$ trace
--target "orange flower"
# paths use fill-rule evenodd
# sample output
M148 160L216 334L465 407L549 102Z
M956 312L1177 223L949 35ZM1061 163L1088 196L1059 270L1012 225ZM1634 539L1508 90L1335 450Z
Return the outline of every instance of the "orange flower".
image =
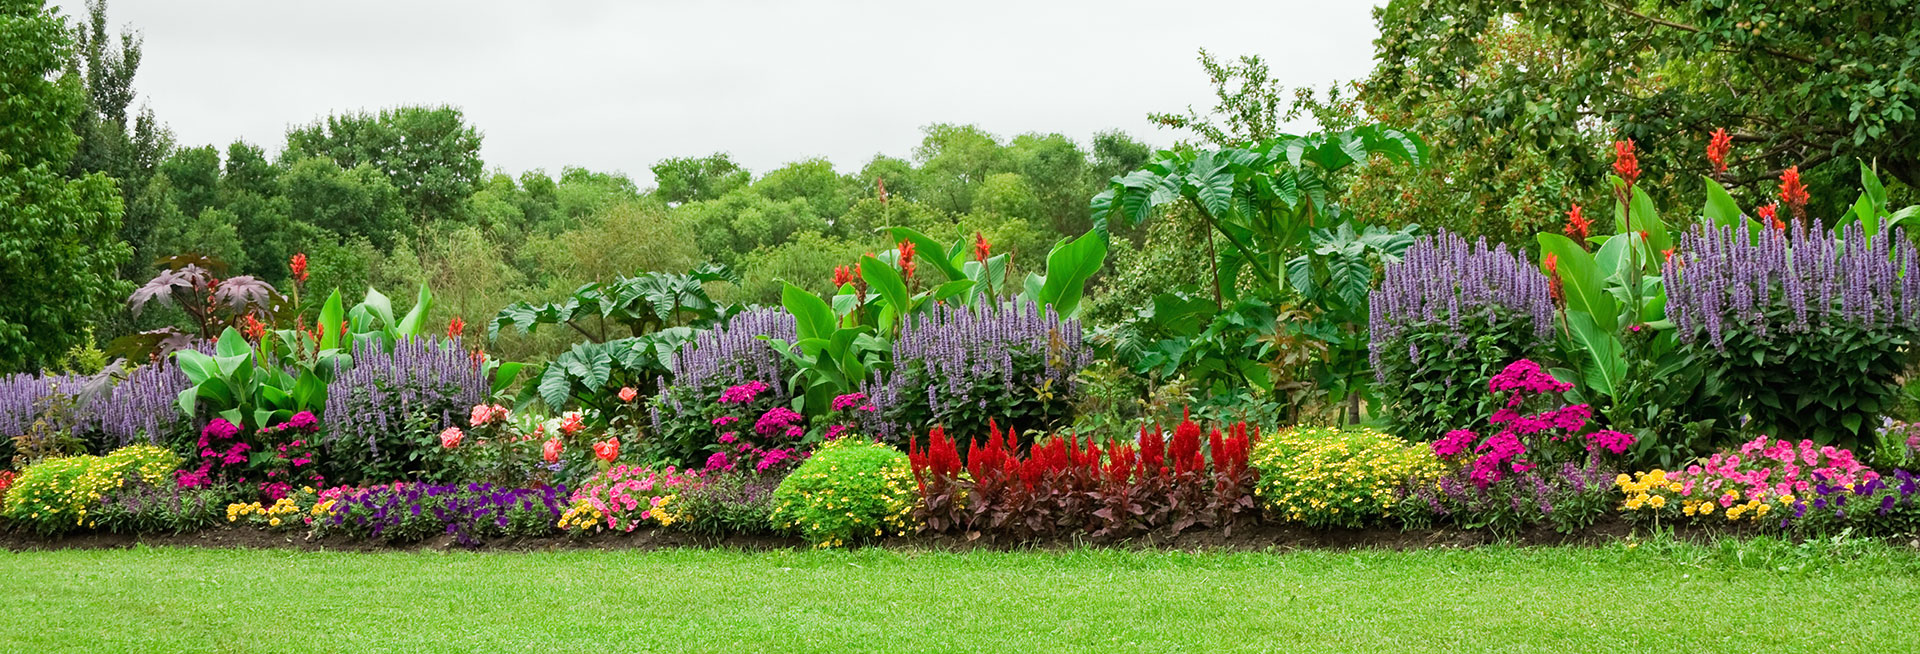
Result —
M592 448L596 457L609 463L615 462L619 455L620 444L617 437L613 437L606 441L593 443Z
M1707 156L1712 164L1716 173L1724 173L1727 168L1726 158L1731 148L1731 138L1724 128L1717 128L1712 134L1706 150Z
M976 231L974 246L974 254L975 260L983 263L990 257L991 251L991 245L984 237L982 233Z
M618 393L618 397L624 402L632 403L637 396L637 390L631 387L622 387Z
M464 433L457 427L449 427L440 434L440 439L443 447L447 449L452 449L458 446L464 437Z
M543 459L550 464L558 462L562 452L563 444L559 439L555 438L545 442L542 449L543 455Z
M832 280L833 284L836 289L853 282L855 276L852 270L849 266L842 265L835 268Z
M256 342L260 342L264 337L266 330L266 325L259 321L252 313L245 316L243 323L243 333L247 339Z
M1616 158L1612 170L1630 186L1634 185L1641 173L1638 165L1635 144L1631 138L1623 141L1618 141L1614 143Z
M1558 267L1558 255L1551 253L1547 253L1543 261L1549 281L1550 296L1558 304L1565 305L1565 296L1563 284L1557 273Z
M293 255L290 261L290 267L294 279L298 282L304 283L309 279L307 255L303 253L298 253Z
M1581 244L1582 249L1586 247L1585 243L1589 235L1591 226L1591 220L1584 218L1581 207L1577 204L1573 204L1571 209L1568 213L1568 219L1565 229L1566 235Z
M899 242L898 249L899 266L904 276L910 280L914 277L915 263L914 259L915 255L915 245L909 240L903 240Z
M463 319L458 316L454 316L450 321L447 328L446 335L449 340L457 338L463 335L465 324Z
M1781 198L1789 207L1797 218L1805 219L1805 206L1809 199L1809 195L1805 186L1801 181L1797 165L1783 171L1781 178Z
M1768 224L1776 230L1784 231L1786 227L1786 223L1777 217L1777 204L1769 204L1761 206L1757 209L1760 217Z

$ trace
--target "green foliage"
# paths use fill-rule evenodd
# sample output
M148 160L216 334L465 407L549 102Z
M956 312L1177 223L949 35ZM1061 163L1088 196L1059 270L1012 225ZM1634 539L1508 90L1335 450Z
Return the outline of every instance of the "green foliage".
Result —
M1164 113L1150 113L1147 119L1165 128L1190 130L1212 145L1226 147L1264 140L1280 135L1281 107L1286 104L1278 81L1271 78L1267 64L1260 56L1241 55L1236 63L1223 63L1201 48L1198 59L1207 76L1215 85L1216 106L1205 116L1189 106L1184 114Z
M1493 320L1462 320L1457 330L1443 323L1404 331L1401 339L1382 348L1378 371L1382 379L1374 386L1394 431L1416 440L1431 441L1454 429L1476 429L1497 407L1498 398L1486 392L1491 379L1510 363L1522 359L1550 359L1551 345L1536 337L1532 315L1499 315Z
M1249 459L1259 477L1255 492L1270 513L1281 519L1317 527L1361 527L1391 515L1398 504L1405 500L1404 485L1429 483L1443 471L1442 463L1424 443L1414 443L1368 428L1295 427L1259 440Z
M579 287L566 302L536 305L526 302L517 302L502 309L488 325L488 339L495 339L503 326L517 326L522 333L533 333L541 325L565 325L594 342L604 342L610 338L609 324L624 326L635 336L674 326L707 326L732 314L735 310L712 300L705 287L710 283L738 284L739 276L726 266L704 265L684 274L645 272L633 277L622 277L611 283L590 283Z
M221 523L230 505L242 501L246 494L236 488L220 486L184 490L172 481L163 479L157 484L149 484L143 480L131 483L106 494L97 509L90 514L95 528L114 533L137 534L181 534L211 528Z
M727 153L716 153L702 158L671 158L660 161L651 167L657 186L655 194L668 203L681 204L717 199L747 185L752 174L732 161Z
M90 320L109 311L127 288L114 274L131 252L118 238L124 201L111 178L95 173L71 179L66 176L80 142L73 129L88 103L77 74L55 76L73 53L73 41L63 19L38 3L14 3L0 13L0 31L7 45L0 54L0 132L0 370L34 370L80 341Z
M429 220L459 218L465 202L481 179L483 165L479 156L481 133L467 124L461 111L449 106L428 107L408 106L384 110L377 114L357 113L340 114L289 131L282 159L319 158L332 161L340 169L352 171L363 165L370 166L398 192L404 215L414 216L413 232L423 227Z
M16 479L5 500L5 515L14 522L42 534L60 533L76 527L93 526L89 513L97 507L103 496L130 483L143 482L150 485L173 484L172 476L180 463L179 455L165 448L148 445L137 445L119 449L102 457L82 456L52 459L27 467Z
M290 218L342 236L367 238L386 252L407 231L409 224L400 192L371 164L362 163L351 168L343 168L332 160L316 157L298 160L290 164L280 178Z
M908 457L891 447L848 435L822 445L774 491L772 521L777 529L796 532L816 547L836 547L890 535L905 535L909 514L917 498Z
M1720 369L1727 383L1748 395L1744 406L1762 431L1792 438L1810 438L1817 442L1858 451L1872 442L1880 417L1897 403L1900 391L1899 377L1912 362L1908 339L1882 330L1864 330L1844 324L1814 324L1804 334L1780 330L1763 340L1751 330L1726 330L1724 350L1707 358ZM1767 307L1768 319L1784 325L1792 320L1792 313L1780 307Z
M1913 75L1920 53L1907 46L1920 38L1920 18L1903 6L1870 0L1841 0L1810 8L1704 0L1658 3L1471 1L1445 4L1400 0L1377 10L1376 68L1364 85L1366 106L1435 139L1447 153L1433 179L1417 181L1405 197L1383 185L1380 206L1401 202L1410 216L1473 220L1475 211L1492 219L1474 233L1497 236L1519 226L1529 232L1566 205L1605 197L1605 160L1596 143L1630 136L1641 145L1643 170L1708 173L1708 162L1700 153L1713 127L1725 127L1738 142L1722 181L1755 197L1770 194L1779 171L1797 164L1814 188L1852 185L1844 162L1829 172L1825 164L1856 159L1874 161L1910 186L1920 180L1911 140L1920 122L1920 83ZM1830 205L1815 215L1838 215L1845 207ZM1675 181L1691 185L1693 174L1675 174ZM1676 195L1690 189L1669 184Z

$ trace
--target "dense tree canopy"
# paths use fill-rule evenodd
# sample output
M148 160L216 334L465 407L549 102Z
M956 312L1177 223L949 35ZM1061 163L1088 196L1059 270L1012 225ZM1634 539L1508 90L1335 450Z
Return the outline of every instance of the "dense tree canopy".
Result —
M116 279L116 268L128 257L128 246L118 239L123 201L113 180L102 173L88 173L72 179L67 176L81 141L73 127L89 106L82 81L71 72L57 76L75 46L65 21L35 0L7 0L0 9L0 87L7 91L0 95L0 370L36 367L85 339L88 325L108 306L116 304L128 287Z
M1833 0L1809 4L1693 0L1656 2L1480 0L1440 3L1423 0L1397 0L1378 10L1377 68L1364 86L1367 107L1438 142L1449 179L1430 183L1456 193L1425 193L1419 202L1449 214L1491 210L1515 217L1548 215L1574 201L1597 199L1609 140L1632 138L1638 143L1642 167L1678 182L1661 186L1683 196L1697 190L1699 175L1711 172L1703 151L1710 131L1727 128L1735 145L1723 182L1758 197L1788 167L1799 166L1818 197L1851 198L1857 190L1856 158L1909 185L1920 183L1920 49L1920 15L1907 1ZM1815 214L1837 215L1837 206Z

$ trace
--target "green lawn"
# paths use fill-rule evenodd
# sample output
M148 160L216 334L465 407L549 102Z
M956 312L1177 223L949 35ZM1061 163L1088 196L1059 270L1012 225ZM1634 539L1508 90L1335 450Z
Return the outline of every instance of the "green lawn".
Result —
M1786 545L1771 541L1729 541L1710 546L1651 543L1637 547L1196 554L1100 550L1055 553L741 552L704 550L516 553L320 553L268 550L152 549L1 553L0 652L1014 652L1425 651L1582 652L1910 652L1920 648L1920 553L1872 543Z

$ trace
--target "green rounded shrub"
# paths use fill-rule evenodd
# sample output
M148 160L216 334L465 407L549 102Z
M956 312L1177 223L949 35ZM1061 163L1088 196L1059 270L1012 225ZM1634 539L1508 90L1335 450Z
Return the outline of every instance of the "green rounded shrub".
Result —
M1276 518L1316 526L1358 527L1388 514L1400 500L1406 482L1432 478L1442 471L1441 463L1426 444L1410 444L1397 437L1368 428L1295 427L1263 439L1254 447L1250 462L1259 474L1256 495Z
M179 456L170 450L150 445L137 445L119 449L104 456L80 456L51 459L30 466L19 475L6 497L4 514L17 524L43 534L56 534L76 527L93 526L88 514L99 506L104 496L136 480L152 485L171 484L173 474L180 464Z
M834 547L891 533L898 535L906 533L909 514L917 497L908 456L893 448L851 435L823 444L811 457L781 483L774 493L772 519L776 528L796 531L817 547Z

